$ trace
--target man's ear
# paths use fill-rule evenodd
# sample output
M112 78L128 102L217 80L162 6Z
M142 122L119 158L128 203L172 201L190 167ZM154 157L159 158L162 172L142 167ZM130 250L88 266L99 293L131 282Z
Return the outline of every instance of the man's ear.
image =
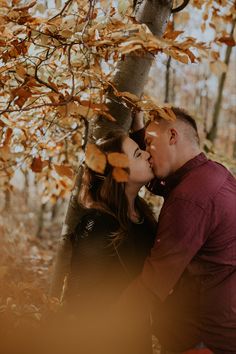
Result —
M170 145L172 145L176 144L178 137L178 133L176 129L174 128L170 128L169 133L169 141Z

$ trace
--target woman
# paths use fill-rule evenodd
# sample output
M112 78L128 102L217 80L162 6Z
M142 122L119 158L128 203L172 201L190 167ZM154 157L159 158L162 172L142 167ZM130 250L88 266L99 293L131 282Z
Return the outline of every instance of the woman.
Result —
M110 326L112 309L121 294L133 279L141 272L144 261L153 245L156 227L156 222L152 213L146 202L138 196L139 189L151 180L154 176L149 163L149 153L140 149L136 143L121 131L111 134L105 138L98 141L97 146L103 153L119 152L127 154L129 161L129 180L125 183L118 183L112 176L112 166L107 164L104 174L99 174L86 167L83 174L82 185L79 197L79 202L86 212L80 221L71 240L72 244L72 251L71 270L67 280L67 288L65 292L65 302L70 312L78 315L84 327L92 325L97 326L94 332L99 328L106 328L111 336ZM126 343L121 351L113 347L113 351L108 353L123 353L136 354L141 353L146 354L151 352L150 339L135 323L135 314L120 314L120 322L115 320L114 332L121 340L126 334ZM123 321L124 317L129 323L126 331ZM140 340L141 336L145 337L144 341ZM141 348L141 342L145 348ZM98 348L96 343L96 353Z

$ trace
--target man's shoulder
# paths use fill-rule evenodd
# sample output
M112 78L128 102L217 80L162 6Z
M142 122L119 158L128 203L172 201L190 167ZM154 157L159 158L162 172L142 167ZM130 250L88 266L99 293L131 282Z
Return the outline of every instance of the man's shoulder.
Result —
M187 173L177 187L173 190L172 197L181 198L189 200L196 202L204 208L208 203L211 198L211 201L214 197L225 184L227 180L231 175L229 171L222 165L215 161L207 160L205 163L193 169ZM236 182L235 185L236 188Z

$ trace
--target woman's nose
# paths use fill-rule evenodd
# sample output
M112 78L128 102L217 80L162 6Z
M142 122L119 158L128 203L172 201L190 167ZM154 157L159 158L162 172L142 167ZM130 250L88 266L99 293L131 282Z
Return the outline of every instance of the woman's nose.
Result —
M148 151L144 151L144 156L147 161L150 157L150 153Z

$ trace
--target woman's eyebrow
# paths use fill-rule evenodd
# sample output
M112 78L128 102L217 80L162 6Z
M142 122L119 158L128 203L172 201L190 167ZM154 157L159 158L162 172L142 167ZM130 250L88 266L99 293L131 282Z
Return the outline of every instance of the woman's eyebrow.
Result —
M136 153L139 149L139 147L137 147L134 152L133 156L135 156Z

